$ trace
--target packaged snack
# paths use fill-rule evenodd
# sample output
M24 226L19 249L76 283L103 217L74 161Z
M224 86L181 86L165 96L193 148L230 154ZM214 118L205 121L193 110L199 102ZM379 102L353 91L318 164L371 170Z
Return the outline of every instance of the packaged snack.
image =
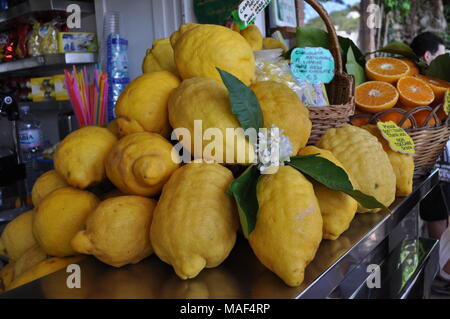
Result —
M44 24L40 26L39 30L40 44L40 51L44 54L54 54L58 53L58 39L57 37L59 32L56 26L56 22L52 21Z
M33 102L39 102L47 100L51 100L54 90L54 88L52 84L52 77L40 77L38 78L31 78L28 85L31 89L31 98Z
M292 89L297 92L298 86L294 78L292 77L289 66L286 60L283 59L281 49L274 49L270 50L264 50L254 51L256 62L256 81L274 81L285 84Z
M27 41L28 35L30 31L30 25L26 24L28 25L23 25L18 28L18 41L16 50L15 54L16 58L20 59L28 57L28 52Z
M17 45L18 39L16 30L13 30L9 32L7 42L4 53L3 62L9 62L14 60L15 58L15 52Z
M303 103L307 106L313 106L317 107L329 105L329 101L324 83L313 83L300 81L296 80L300 89L298 94Z
M64 83L65 75L63 74L59 74L61 75L56 75L52 77L52 81L51 82L53 86L54 91L52 92L52 96L54 99L59 101L64 100L69 100L69 98L67 90L65 87Z
M71 52L97 52L98 48L97 37L95 33L78 32L60 32L58 35L58 48L60 53Z
M42 55L41 48L41 39L39 34L40 24L38 23L34 24L28 38L27 45L28 52L30 56L37 56Z

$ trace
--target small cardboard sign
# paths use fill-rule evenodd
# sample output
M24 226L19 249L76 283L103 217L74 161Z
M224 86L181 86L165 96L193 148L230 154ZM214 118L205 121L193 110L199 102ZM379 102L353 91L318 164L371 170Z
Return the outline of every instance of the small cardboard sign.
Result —
M301 81L313 83L330 83L334 77L335 67L334 58L329 50L319 47L306 47L304 48L295 48L291 54L291 71L294 77Z
M447 89L444 99L444 111L447 116L450 114L450 88L448 91Z
M386 122L378 122L377 126L380 131L382 136L388 141L390 147L393 151L405 154L415 154L414 142L410 136L400 127L396 123L392 121Z
M240 28L241 29L245 29L255 21L257 15L263 11L270 3L273 0L243 0L239 5L237 10L234 10L232 13L233 18Z

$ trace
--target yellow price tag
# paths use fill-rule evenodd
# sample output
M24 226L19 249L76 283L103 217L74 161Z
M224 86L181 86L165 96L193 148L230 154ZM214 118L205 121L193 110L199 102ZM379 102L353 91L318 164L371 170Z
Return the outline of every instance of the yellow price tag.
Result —
M450 89L448 90L447 90L445 95L444 102L444 111L447 116L450 114Z
M407 154L415 154L414 142L410 136L400 127L393 121L389 121L387 122L378 122L377 126L380 131L382 135L389 143L391 149L396 152Z

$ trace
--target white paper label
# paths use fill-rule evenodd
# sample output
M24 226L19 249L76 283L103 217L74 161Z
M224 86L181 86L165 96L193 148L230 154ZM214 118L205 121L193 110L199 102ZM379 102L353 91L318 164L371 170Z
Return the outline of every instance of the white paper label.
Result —
M254 20L259 13L263 11L266 6L272 1L270 0L245 0L240 3L238 10L239 17L244 23L248 25L249 24Z

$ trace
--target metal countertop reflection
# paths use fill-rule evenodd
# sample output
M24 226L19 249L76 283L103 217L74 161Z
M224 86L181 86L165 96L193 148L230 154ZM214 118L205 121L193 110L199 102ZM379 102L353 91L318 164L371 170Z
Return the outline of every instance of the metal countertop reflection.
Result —
M416 181L413 193L406 198L398 198L391 208L392 213L382 212L375 214L357 214L349 229L334 241L326 240L322 242L312 263L307 267L304 281L300 287L290 288L280 279L257 260L246 240L239 236L236 245L228 258L217 268L203 270L195 279L182 280L177 277L170 265L166 264L153 255L135 265L129 265L118 269L104 264L89 256L79 264L81 268L81 288L69 289L66 285L68 274L65 269L1 295L0 298L163 298L222 298L226 299L255 298L326 298L365 257L380 244L405 217L439 182L439 175L437 170L421 181Z

